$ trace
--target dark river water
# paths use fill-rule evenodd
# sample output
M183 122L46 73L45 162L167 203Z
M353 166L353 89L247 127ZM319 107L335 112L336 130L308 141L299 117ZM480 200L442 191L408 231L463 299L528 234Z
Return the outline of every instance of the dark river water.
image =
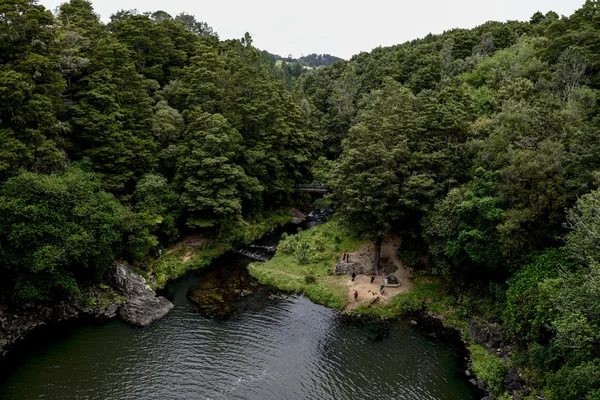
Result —
M165 295L177 306L167 317L147 328L135 328L119 321L71 326L65 324L39 333L14 352L0 377L0 399L112 399L119 400L136 399L336 399L478 399L463 375L459 352L449 344L419 333L404 322L360 323L349 321L335 312L301 297L264 292L243 301L240 310L225 320L203 317L187 295L209 272L187 275L168 285ZM212 270L246 266L250 260L244 256L231 254L216 261Z

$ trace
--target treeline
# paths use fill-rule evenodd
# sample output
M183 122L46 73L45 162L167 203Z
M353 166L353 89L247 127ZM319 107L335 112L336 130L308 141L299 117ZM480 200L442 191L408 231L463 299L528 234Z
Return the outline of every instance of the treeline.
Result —
M489 22L471 30L457 29L392 47L380 48L299 77L297 90L308 98L309 125L316 133L320 158L314 165L314 181L330 183L339 218L371 238L377 247L389 232L401 232L403 239L402 255L410 265L447 276L462 308L501 322L521 348L512 360L540 384L547 399L591 399L600 397L600 287L598 263L600 259L600 192L598 188L600 172L600 2L589 0L570 17L560 17L554 12L534 14L529 22Z
M0 148L0 285L6 301L52 300L78 294L81 284L96 281L113 259L140 260L185 233L200 232L210 239L228 242L239 240L249 222L264 219L273 211L289 206L294 184L308 175L314 137L301 107L284 86L275 69L252 44L249 34L240 40L221 41L209 25L184 12L174 18L163 11L143 14L123 10L112 15L109 24L103 24L87 0L73 0L58 7L56 16L33 0L0 1Z

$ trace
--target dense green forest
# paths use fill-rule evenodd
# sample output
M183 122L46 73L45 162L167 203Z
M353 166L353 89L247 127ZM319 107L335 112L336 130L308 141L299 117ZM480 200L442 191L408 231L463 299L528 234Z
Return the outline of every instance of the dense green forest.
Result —
M297 90L306 96L311 113L311 126L319 141L320 158L314 164L314 177L329 182L339 218L378 244L390 231L403 234L402 257L412 266L448 277L458 305L469 311L471 317L481 316L501 323L521 349L512 360L537 381L547 399L600 399L600 192L598 188L600 173L600 1L588 1L570 17L537 13L527 22L488 22L472 30L458 29L395 46L379 48L300 77Z
M295 183L308 177L315 139L301 108L279 78L280 72L253 45L249 34L239 40L221 41L208 25L185 13L173 17L161 11L146 15L124 10L113 14L108 24L102 24L89 1L77 0L62 4L55 15L33 1L0 1L0 143L0 281L5 293L11 293L13 301L48 300L76 294L80 285L98 279L113 259L140 260L186 233L197 232L222 243L238 240L250 222L264 219L291 203Z
M220 241L238 241L247 225L295 202L294 183L328 183L339 220L379 244L390 231L403 236L402 257L412 266L446 277L459 302L475 297L490 299L494 307L481 309L473 302L471 312L502 323L520 347L513 360L537 381L546 399L600 399L600 155L600 1L589 0L569 18L551 12L534 14L529 21L489 22L470 30L459 29L358 55L323 68L286 71L253 45L251 37L221 41L210 26L187 14L118 12L104 25L86 0L70 0L54 15L32 0L0 1L0 252L0 284L14 302L49 300L76 294L80 285L97 280L113 259L139 260L188 233L199 232Z

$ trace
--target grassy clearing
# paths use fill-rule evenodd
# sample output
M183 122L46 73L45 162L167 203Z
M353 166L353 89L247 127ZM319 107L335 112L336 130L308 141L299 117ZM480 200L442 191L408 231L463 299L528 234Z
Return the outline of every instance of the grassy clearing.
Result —
M159 259L152 262L152 269L155 279L151 286L155 289L164 287L169 280L175 279L189 271L200 269L209 265L213 260L232 248L230 244L215 244L211 245L207 245L202 248L190 250L185 247L181 247L177 250ZM189 255L189 259L183 261L184 257Z
M249 266L249 272L263 284L274 286L282 290L294 292L303 294L316 303L322 304L337 310L342 310L346 305L348 289L345 283L346 277L338 277L333 275L333 267L342 252L352 252L365 245L365 241L342 228L333 220L311 229L292 236L284 236L279 244L277 254L270 260L264 263L254 263Z

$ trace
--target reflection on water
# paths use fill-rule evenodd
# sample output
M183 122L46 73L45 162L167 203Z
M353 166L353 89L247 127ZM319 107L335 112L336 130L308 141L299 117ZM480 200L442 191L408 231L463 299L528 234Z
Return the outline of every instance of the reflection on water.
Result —
M371 327L354 323L344 323L336 313L301 297L271 298L254 309L248 309L227 320L211 319L200 316L194 305L187 300L186 292L197 284L199 278L188 276L168 288L177 307L167 318L146 329L134 328L117 321L75 329L48 344L34 344L21 356L17 365L0 383L0 399L322 399L465 399L474 398L464 380L458 378L454 351L446 345L426 338L400 322L387 323L388 338L376 341Z
M30 340L26 349L20 349L11 360L12 365L0 377L0 399L114 399L118 400L159 399L332 399L477 399L459 371L455 350L443 343L425 337L401 322L388 322L372 325L345 322L337 313L302 298L269 294L262 296L238 299L235 305L238 310L228 320L203 317L187 296L209 274L224 268L247 265L249 259L235 255L229 255L217 261L214 271L196 275L190 274L168 285L166 294L175 304L175 310L164 319L144 329L129 326L119 321L73 328L61 326L38 340ZM276 240L275 236L260 243L266 245Z

